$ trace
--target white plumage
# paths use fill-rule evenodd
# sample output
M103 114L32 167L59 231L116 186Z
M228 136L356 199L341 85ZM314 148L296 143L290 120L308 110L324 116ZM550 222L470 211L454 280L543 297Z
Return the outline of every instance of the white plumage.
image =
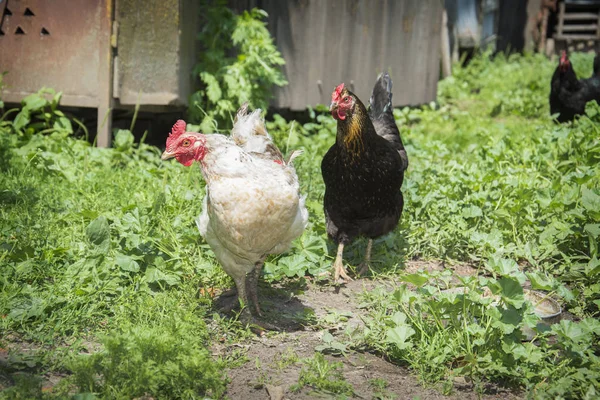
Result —
M242 106L238 112L230 137L218 134L203 135L187 131L177 138L177 144L186 141L188 154L201 154L200 165L206 184L206 195L203 200L203 209L196 222L200 232L210 246L225 272L234 279L240 299L246 302L249 296L255 304L255 310L260 314L257 298L257 277L267 255L281 253L289 249L292 241L301 235L307 223L308 215L303 198L300 194L297 175L291 162L286 163L267 132L259 109L247 115L247 106ZM169 142L163 158L175 156L181 163L184 156L178 157L175 144L169 149Z

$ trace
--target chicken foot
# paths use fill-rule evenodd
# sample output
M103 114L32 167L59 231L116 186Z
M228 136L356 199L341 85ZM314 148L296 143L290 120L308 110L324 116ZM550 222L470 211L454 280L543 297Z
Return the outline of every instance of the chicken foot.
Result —
M344 244L339 242L336 258L333 265L334 271L334 282L337 283L341 276L343 281L352 281L353 279L349 277L344 267L343 262L343 254Z
M369 239L368 242L365 254L365 257L362 263L360 264L359 269L358 276L362 276L364 274L369 270L370 264L371 252L373 241L373 239Z
M255 264L255 268L245 276L234 278L238 292L238 297L240 301L244 306L239 317L240 321L250 326L251 329L256 333L260 333L265 330L272 330L279 331L280 328L258 318L262 316L258 300L258 295L257 291L258 281L264 262L264 258ZM248 300L253 302L257 316L252 315L251 309Z

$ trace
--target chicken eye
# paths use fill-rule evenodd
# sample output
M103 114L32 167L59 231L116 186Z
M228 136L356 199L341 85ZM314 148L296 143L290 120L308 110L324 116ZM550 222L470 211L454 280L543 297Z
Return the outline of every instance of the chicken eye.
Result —
M186 139L182 142L182 146L187 147L189 147L191 143L192 142L188 139Z
M350 102L350 98L348 97L347 96L344 100L345 103L349 103Z

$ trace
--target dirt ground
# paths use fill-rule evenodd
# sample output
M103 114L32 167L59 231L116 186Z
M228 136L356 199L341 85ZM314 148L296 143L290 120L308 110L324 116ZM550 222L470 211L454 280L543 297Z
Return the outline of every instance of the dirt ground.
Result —
M319 392L307 386L298 391L292 391L292 385L297 384L302 365L298 360L314 356L324 331L331 333L334 337L342 335L347 326L362 325L361 317L366 315L366 311L358 306L359 294L366 290L372 290L379 287L392 291L397 283L390 280L374 280L366 278L354 281L342 286L322 284L306 279L282 285L271 286L261 281L259 296L266 320L280 327L282 331L259 334L252 339L241 343L225 344L216 339L211 349L214 356L226 356L230 354L245 354L248 361L237 367L226 371L229 381L226 396L231 399L251 400L256 399L280 400L287 399L346 398L328 393ZM423 400L446 399L520 399L524 396L491 385L483 396L479 396L467 381L456 381L452 395L446 396L441 393L441 388L424 387L406 367L395 365L376 355L366 352L349 351L343 356L325 355L328 360L343 363L343 376L354 389L354 398L365 399L419 399ZM406 271L453 269L456 275L477 274L476 270L466 265L450 266L434 262L408 261ZM11 384L1 372L3 367L10 363L8 352L0 348L0 391ZM43 386L48 390L65 376L50 374L45 376ZM323 325L318 323L329 315L344 315L346 320ZM22 349L25 355L32 351L31 345L15 339L12 344ZM219 303L228 301L226 296L216 298L215 307L219 308ZM385 389L377 389L372 382L386 382ZM295 361L285 362L291 355L295 356Z
M340 324L339 329L328 327L328 331L334 336L341 334L346 326L363 324L361 318L367 312L358 306L358 293L380 286L393 291L394 282L361 279L340 287L319 285L308 281L297 295L289 296L289 289L261 287L260 295L262 308L285 332L258 336L249 344L228 346L217 344L213 349L213 355L222 355L240 349L247 352L248 363L226 372L230 380L226 395L232 399L269 399L273 400L292 399L336 398L334 394L321 393L306 387L298 392L291 391L291 386L297 383L302 364L297 362L282 368L277 362L291 353L297 354L300 358L311 357L315 354L315 347L323 343L321 339L323 327L309 323L304 325L298 324L298 315L314 315L319 319L337 312L346 315L348 320ZM436 389L422 386L407 368L390 363L375 354L350 352L343 356L326 355L327 359L343 363L343 376L353 386L355 393L354 398L373 399L520 399L520 395L495 387L488 388L487 393L480 397L466 381L456 382L452 395L446 396ZM426 268L431 270L449 268L440 264L413 262L406 266L408 270ZM372 384L374 378L387 382L387 388L377 391ZM462 266L454 271L460 275L472 274L476 272L467 266Z

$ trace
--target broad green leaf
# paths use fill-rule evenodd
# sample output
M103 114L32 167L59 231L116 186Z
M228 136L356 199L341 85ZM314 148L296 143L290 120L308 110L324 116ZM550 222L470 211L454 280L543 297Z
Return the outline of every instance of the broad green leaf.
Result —
M114 146L117 150L122 151L126 151L132 148L134 141L134 137L132 133L128 130L119 129L115 135Z
M409 325L402 325L391 328L386 331L386 342L390 343L396 346L401 350L403 350L412 347L412 343L407 340L416 333Z
M26 109L22 109L16 116L13 122L13 124L14 128L18 130L22 129L30 123L30 114L28 110Z
M295 255L283 257L279 259L277 264L280 269L284 272L286 276L290 277L297 276L302 276L308 266L307 261L305 257L299 254L293 254Z
M124 271L133 272L138 272L140 268L139 269L139 264L134 259L129 256L122 254L118 253L116 256L115 260L117 265Z
M586 224L584 228L588 235L590 251L590 256L594 257L598 256L598 242L600 235L600 224Z
M503 277L497 281L497 286L498 290L493 287L490 287L495 294L499 294L505 302L514 306L515 308L520 309L525 301L524 297L523 288L519 282L515 278L507 277Z
M110 246L110 230L108 222L105 216L100 216L95 219L87 226L86 231L87 237L90 242L94 245L102 252L106 253Z
M328 343L330 343L334 341L334 338L332 334L327 331L325 331L322 337L323 342Z
M409 274L401 276L400 280L405 282L410 283L418 287L420 287L427 283L429 279L427 275L426 274L412 273L414 274Z
M148 267L145 274L146 282L151 283L159 282L163 282L171 286L176 285L180 283L180 279L177 275L166 273L162 271L155 267Z
M544 290L549 291L553 289L553 281L552 279L537 272L532 271L530 272L525 272L530 281L533 289Z
M593 212L600 213L600 196L586 186L582 186L582 195L581 199L582 201L582 205L589 211Z
M477 206L473 205L463 208L462 215L465 218L474 218L481 217L483 214L481 208Z
M594 255L585 266L585 274L590 278L594 277L600 273L600 260Z
M600 322L598 319L592 318L586 318L581 321L580 320L580 325L586 332L590 332L598 336L600 336Z
M71 122L68 118L64 117L60 117L55 120L53 127L54 129L59 130L65 131L69 133L72 133L73 131L72 127Z
M522 315L518 310L511 306L506 307L508 308L495 307L491 307L487 309L486 314L493 318L492 326L501 330L505 334L510 334L514 332L520 325L522 320Z
M218 82L214 75L207 72L203 72L199 74L201 79L206 85L206 93L209 100L213 103L217 103L222 97L222 92Z
M402 303L409 302L412 297L416 295L415 294L414 292L408 289L406 284L401 284L393 293L393 298L397 301Z
M59 105L60 101L62 97L62 91L60 91L55 94L54 95L52 101L52 105L54 108Z
M563 337L565 339L569 341L573 341L578 342L584 338L587 335L578 323L568 320L562 320L557 324L552 325L552 330Z
M589 234L594 238L598 238L600 235L600 224L586 224L584 227L585 231Z
M515 260L496 256L493 256L487 261L485 265L492 271L500 275L505 276L509 276L519 272L519 266Z
M38 93L34 93L25 97L22 101L24 107L29 111L39 111L48 104L48 101Z
M405 313L401 312L398 311L392 315L391 320L396 326L405 325L407 317Z

